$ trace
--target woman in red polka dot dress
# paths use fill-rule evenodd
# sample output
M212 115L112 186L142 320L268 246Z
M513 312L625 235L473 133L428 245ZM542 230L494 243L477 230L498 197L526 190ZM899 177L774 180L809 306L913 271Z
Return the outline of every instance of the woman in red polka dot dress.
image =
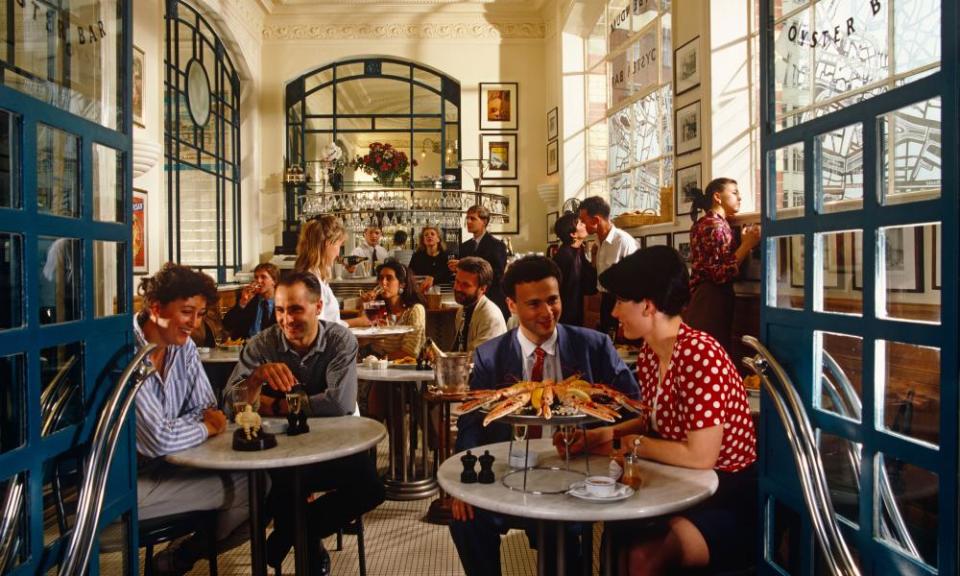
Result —
M717 492L703 503L667 519L651 530L650 526L621 528L616 539L630 575L660 574L679 568L708 567L712 570L743 568L754 560L757 517L756 462L756 435L743 382L730 358L714 338L683 323L680 313L689 300L688 273L680 255L670 247L660 246L644 249L620 261L600 276L601 285L618 298L613 314L620 322L628 339L644 339L637 363L637 375L643 402L653 407L649 418L638 418L588 432L587 446L603 446L615 436L623 437L623 446L634 449L640 457L676 466L715 470L720 478Z

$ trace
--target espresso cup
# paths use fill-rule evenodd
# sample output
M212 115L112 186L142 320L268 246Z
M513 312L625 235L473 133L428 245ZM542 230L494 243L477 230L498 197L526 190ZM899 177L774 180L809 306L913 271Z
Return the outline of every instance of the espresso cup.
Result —
M584 484L586 490L590 495L598 497L608 497L613 496L616 490L616 481L606 476L590 476L585 479Z

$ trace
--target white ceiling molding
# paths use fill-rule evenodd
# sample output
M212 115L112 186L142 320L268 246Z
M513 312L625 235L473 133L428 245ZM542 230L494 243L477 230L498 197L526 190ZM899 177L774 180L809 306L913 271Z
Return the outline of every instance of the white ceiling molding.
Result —
M265 41L391 39L401 39L480 40L529 39L543 39L545 35L545 24L540 22L478 23L426 23L344 24L337 25L329 24L295 24L269 23L264 27L263 36Z

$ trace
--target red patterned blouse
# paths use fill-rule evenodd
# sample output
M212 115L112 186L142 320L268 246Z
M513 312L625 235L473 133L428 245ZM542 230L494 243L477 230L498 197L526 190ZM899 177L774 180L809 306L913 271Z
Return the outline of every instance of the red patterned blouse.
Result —
M640 350L637 362L637 376L641 392L641 401L653 407L652 426L662 439L684 441L688 432L716 426L723 426L722 444L715 469L728 472L738 472L756 461L756 435L745 390L740 376L723 348L707 333L695 330L681 323L668 371L661 385L659 381L659 361L654 351L645 343Z
M705 215L698 219L692 228L690 241L692 270L690 281L690 291L703 282L711 282L715 284L724 284L733 280L739 271L739 265L736 259L733 232L726 219L709 210Z

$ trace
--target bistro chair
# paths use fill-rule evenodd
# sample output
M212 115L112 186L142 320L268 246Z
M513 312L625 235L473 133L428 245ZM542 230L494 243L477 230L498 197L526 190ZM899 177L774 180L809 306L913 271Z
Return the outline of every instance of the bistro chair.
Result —
M138 521L139 545L146 548L144 567L144 576L153 576L153 558L155 545L187 536L201 529L206 530L208 537L207 557L209 564L209 576L217 576L217 545L216 534L217 510L207 510L205 511L193 511Z
M353 535L357 536L357 544L359 560L359 572L360 576L366 576L365 548L364 535L364 528L361 516L341 528L336 535L336 551L343 551L343 538L344 534Z

